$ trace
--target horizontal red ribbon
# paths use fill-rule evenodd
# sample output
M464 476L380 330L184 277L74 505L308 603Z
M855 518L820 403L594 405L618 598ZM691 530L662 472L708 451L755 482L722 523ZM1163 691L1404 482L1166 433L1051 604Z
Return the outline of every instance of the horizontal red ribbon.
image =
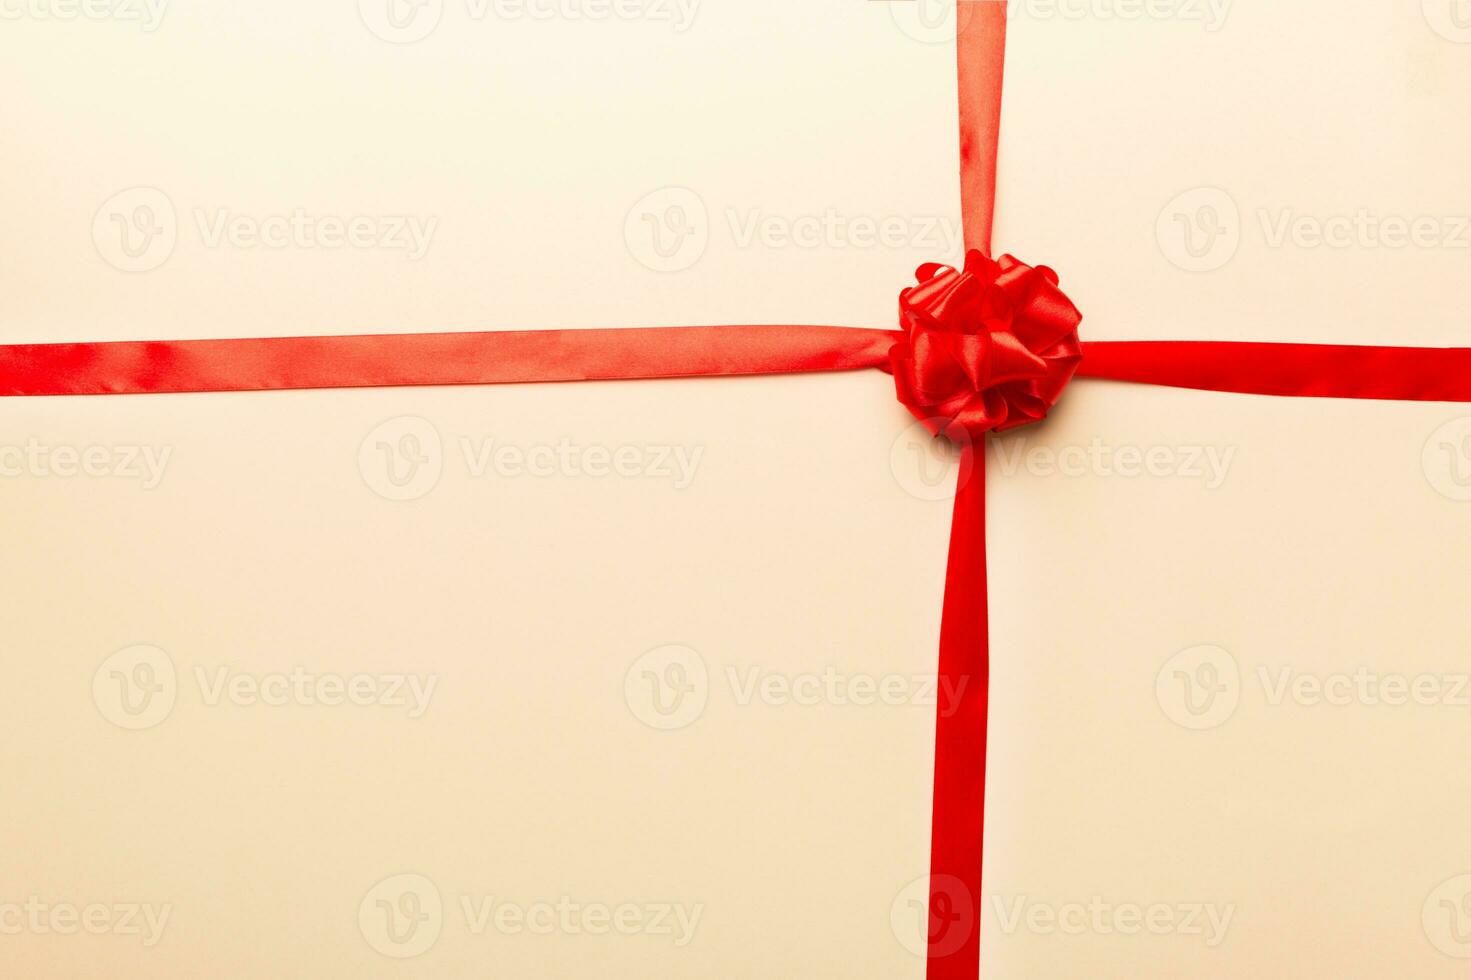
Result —
M1197 341L1133 341L1129 342L1083 342L1084 357L1077 376L1187 388L1266 395L1396 400L1471 401L1471 349Z
M0 347L0 396L127 394L674 378L890 369L890 350L906 336L899 330L788 325L683 327L8 345ZM979 958L989 660L987 629L983 442L962 447L974 473L957 491L942 616L939 669L949 688L965 694L937 716L932 829L928 976L933 980L976 980ZM1255 394L1374 399L1471 401L1471 350L1292 344L1148 341L1144 342L1083 342L1079 377ZM1006 16L1005 3L960 1L957 14L962 203L967 247L989 252L994 197Z
M899 333L887 330L814 326L705 326L689 327L408 334L11 345L0 346L0 396L124 394L614 380L841 371L883 366Z
M832 372L890 367L890 351L903 337L900 331L863 328L770 325L643 328L0 345L0 396L135 394L323 388L528 383ZM1196 341L1084 342L1078 377L1261 395L1398 400L1471 401L1471 349Z

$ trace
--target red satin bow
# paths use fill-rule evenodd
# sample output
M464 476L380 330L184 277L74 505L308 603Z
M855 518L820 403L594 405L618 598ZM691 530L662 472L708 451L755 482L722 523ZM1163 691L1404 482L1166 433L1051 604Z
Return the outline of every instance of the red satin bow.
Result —
M900 400L933 431L959 441L974 473L957 487L941 625L939 672L948 689L964 692L936 716L927 976L932 980L975 980L979 964L989 657L987 626L984 433L1043 419L1072 376L1287 396L1471 401L1471 350L1167 341L1078 343L1080 314L1060 291L1053 271L971 251L962 270L932 264L919 269L919 284L901 293L902 334L881 330L789 325L234 339L228 340L0 345L0 395L88 395L410 385L480 384L842 371L887 366L895 376ZM975 2L957 36L962 202L968 246L988 250L993 212L1006 4Z
M1033 268L1007 254L994 261L979 251L971 250L961 270L936 264L923 265L917 272L919 283L900 294L900 317L905 336L891 349L890 362L900 401L935 434L963 442L1043 419L1077 370L1083 356L1077 332L1082 316L1058 287L1058 276L1047 266Z

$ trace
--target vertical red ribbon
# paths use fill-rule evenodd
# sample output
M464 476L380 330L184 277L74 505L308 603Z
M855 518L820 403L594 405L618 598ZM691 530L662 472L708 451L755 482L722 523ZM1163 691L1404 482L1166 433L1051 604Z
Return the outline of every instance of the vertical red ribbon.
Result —
M985 477L984 442L964 446L953 513L940 636L939 667L940 690L950 692L937 709L933 795L927 976L932 980L974 980L978 976L989 674L985 523Z
M995 199L998 142L1002 97L1007 8L1005 0L957 0L956 9L961 206L966 248L990 255Z
M965 446L953 514L941 628L938 672L943 689L958 693L937 710L932 820L927 977L931 980L975 980L979 973L984 813L989 685L989 658L985 534L985 442ZM994 0L958 0L956 14L962 210L966 247L989 254L993 219L1007 11L1005 3Z

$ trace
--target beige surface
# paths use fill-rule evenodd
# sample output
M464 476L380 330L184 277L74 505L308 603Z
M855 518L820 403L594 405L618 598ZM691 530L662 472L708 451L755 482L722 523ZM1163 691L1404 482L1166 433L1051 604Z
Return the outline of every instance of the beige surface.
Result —
M0 445L168 449L162 480L58 477L42 462L3 482L5 689L0 701L5 807L0 903L169 905L163 936L0 934L0 973L39 978L334 977L786 975L922 976L923 962L897 940L889 921L903 890L927 869L933 710L927 701L934 663L948 507L910 496L892 476L889 450L908 423L884 375L810 379L22 402L0 405ZM958 229L950 51L912 42L883 7L706 4L687 31L667 22L476 19L451 2L440 29L417 45L390 46L366 30L352 4L178 5L152 34L114 23L17 22L0 35L0 81L6 89L0 323L5 341L775 320L891 324L897 286L941 248L939 217ZM211 246L208 233L225 214L261 224L299 208L313 219L418 217L436 230L422 259L395 249ZM298 667L334 682L418 674L436 682L427 708L286 703L216 693L222 669L270 687ZM678 731L653 729L645 654L677 643L696 650L709 672L703 714ZM800 704L745 692L752 678L806 688L830 669L864 684L898 683L900 705ZM691 196L639 204L664 187L686 188L710 217L667 272L640 217ZM113 195L141 185L166 193L176 229L132 273L115 223L158 198ZM138 718L122 708L141 661L137 643L165 651L177 682ZM438 894L439 916L392 941L381 905ZM767 245L832 210L859 227L817 247ZM392 483L382 446L430 456L416 480ZM863 225L909 218L898 248L867 245ZM553 935L496 915L551 903ZM596 450L622 450L626 477L602 476ZM494 455L503 443L533 454L524 463ZM592 914L563 925L559 900Z
M885 376L12 402L0 407L6 554L0 757L7 792L0 894L0 963L20 977L362 976L922 976L905 927L907 887L926 867L931 719L923 673L932 668L948 515L943 460L919 458ZM0 32L5 111L0 329L9 340L782 320L885 325L909 269L941 253L956 216L951 48L923 4L703 4L693 19L533 17L485 16L448 0L436 32L405 46L378 39L349 5L207 4L168 10L158 27L25 17ZM985 976L1450 977L1464 969L1450 908L1465 898L1464 678L1471 408L1280 401L1091 384L1074 389L1054 422L998 445L991 466L994 686ZM1459 110L1471 49L1439 37L1416 2L1360 14L1317 0L1284 8L1239 4L1219 27L1014 12L998 243L1059 268L1098 337L1174 336L1456 343L1468 266L1454 249L1268 249L1255 222L1220 269L1188 273L1155 228L1172 197L1195 186L1225 189L1252 223L1257 207L1455 217L1465 141ZM300 208L313 221L366 217L368 238L401 216L435 228L420 259L394 248L324 247L319 235L270 249L206 235L226 211L248 229ZM114 195L142 185L164 192L175 216L173 248L126 257L112 219L158 198ZM671 715L649 701L648 673L681 679L694 688ZM678 216L695 218L684 246L655 251L648 221ZM862 705L828 677L887 686L901 703ZM1337 705L1280 685L1284 671L1327 679ZM338 682L405 704L320 704ZM56 935L55 908L94 916L99 934ZM417 932L384 930L408 894L426 916ZM533 911L565 899L606 936ZM1183 682L1206 666L1226 687L1212 700ZM1387 704L1399 676L1437 704ZM282 689L297 667L328 686ZM1376 695L1333 677L1371 671ZM899 244L866 246L865 219Z
M1466 970L1471 855L1456 817L1471 792L1461 761L1470 659L1462 610L1471 570L1471 408L1279 400L1080 384L1045 431L1021 434L1031 449L1187 447L1233 454L1224 479L1187 476L1189 452L1159 456L1161 477L1124 478L1107 458L1082 476L1048 475L1046 452L991 488L993 624L997 655L988 893L1048 905L1091 901L1235 906L1223 943L1208 950L1202 937L1028 931L992 943L984 965L992 977L1456 977ZM1457 104L1471 83L1471 43L1471 31L1453 31L1455 5L1405 0L1359 7L1315 1L1234 4L1215 22L1204 4L1176 4L1166 19L1012 17L997 242L1056 265L1097 339L1192 338L1445 345L1470 343L1471 243L1463 166L1471 137ZM1353 229L1346 248L1273 242L1283 216L1330 233L1362 210L1389 238ZM1393 246L1392 220L1429 220L1427 246ZM1203 207L1215 207L1222 233L1209 249ZM1061 615L1042 604L1049 593L1066 597ZM1421 683L1424 705L1397 689Z

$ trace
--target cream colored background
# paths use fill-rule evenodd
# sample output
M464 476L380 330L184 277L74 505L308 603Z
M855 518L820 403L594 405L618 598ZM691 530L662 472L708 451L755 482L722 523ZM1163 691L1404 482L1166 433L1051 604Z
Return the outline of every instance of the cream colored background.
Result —
M735 976L921 977L924 964L898 942L889 913L927 864L931 708L736 704L724 670L908 675L932 670L949 508L911 466L912 428L877 375L514 388L25 400L0 405L0 445L171 447L163 482L21 474L0 480L6 558L0 744L6 794L0 902L170 903L173 917L156 948L129 936L0 935L0 964L20 976ZM449 0L438 30L413 45L383 43L349 4L179 5L150 33L120 22L23 17L0 30L4 103L0 323L6 341L718 322L891 323L895 291L937 248L915 223L898 247L739 245L726 214L957 221L952 41L940 8L880 3L704 3L686 31L658 19L475 18ZM1048 426L1012 436L993 460L990 496L994 669L985 976L1459 976L1441 883L1471 870L1458 815L1471 791L1460 766L1468 706L1271 705L1256 671L1464 673L1468 513L1455 480L1421 460L1432 434L1471 408L1258 399L1080 383ZM1471 48L1440 37L1417 1L1357 12L1306 0L1291 6L1237 3L1220 25L1013 10L998 244L1060 269L1095 338L1194 337L1462 343L1468 255L1455 249L1269 249L1254 212L1465 214L1463 101ZM423 719L392 709L207 705L194 670L266 673L301 666L320 673L434 673L439 686ZM439 226L422 260L379 249L207 248L194 214L278 215L299 207L317 216L432 215ZM462 899L703 904L696 938L471 934L458 902ZM534 445L665 445L703 452L695 480L469 475L460 439ZM1097 897L1116 905L1211 903L1234 910L1225 938L1006 930L996 902L1057 909ZM673 642L696 648L713 673L704 716L680 731L655 732L629 710L623 678L644 652ZM406 872L429 877L446 903L440 939L420 957L395 961L374 951L358 926L358 905L378 881ZM175 710L155 728L124 732L93 699L93 677L111 653L140 642L166 649L181 679ZM116 193L140 185L163 190L178 213L178 246L156 270L120 273L93 219ZM1218 727L1191 732L1155 678L1176 653L1203 643L1228 649L1241 677L1238 708ZM1115 447L1232 451L1221 485L1193 476L1050 475L1036 460L1098 438ZM1155 223L1180 192L1223 190L1241 212L1241 246L1221 268L1190 274ZM358 450L383 422L423 417L441 438L443 476L421 499L390 502ZM704 256L678 272L649 270L647 240L624 230L648 193L688 188L709 214Z

